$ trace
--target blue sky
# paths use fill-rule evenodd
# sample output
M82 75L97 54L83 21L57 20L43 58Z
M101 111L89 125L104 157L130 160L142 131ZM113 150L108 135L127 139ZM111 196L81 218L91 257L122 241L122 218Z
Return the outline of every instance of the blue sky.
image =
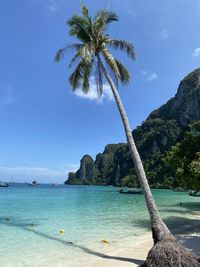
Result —
M63 182L67 176L68 171L72 171L78 168L80 158L86 153L93 156L102 151L107 143L125 142L125 136L116 106L107 87L103 99L99 102L94 99L95 95L93 83L91 85L92 93L86 98L79 92L75 96L71 91L68 81L68 76L71 71L67 69L68 58L59 64L54 64L54 55L57 50L65 45L75 41L67 36L68 30L65 22L72 14L80 12L80 0L23 0L17 1L5 0L0 2L0 62L1 66L0 79L0 180L7 180L11 178L17 181L26 181L36 178L40 182ZM140 124L153 109L157 108L175 94L180 80L200 64L200 36L199 32L200 12L200 0L170 0L166 1L154 0L104 0L100 1L84 0L93 15L101 8L107 7L119 15L120 21L112 25L109 29L111 36L132 41L137 51L138 57L136 61L132 62L119 54L119 58L129 67L132 77L131 83L126 87L120 87L120 93L130 119L133 128Z

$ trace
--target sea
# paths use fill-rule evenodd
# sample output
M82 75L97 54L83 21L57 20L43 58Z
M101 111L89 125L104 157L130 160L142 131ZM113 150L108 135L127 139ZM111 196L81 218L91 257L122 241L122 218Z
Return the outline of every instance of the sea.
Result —
M76 267L87 266L88 263L100 258L102 254L105 254L122 249L130 248L138 242L142 241L150 232L150 222L143 195L133 195L119 194L119 188L108 186L80 186L60 185L56 186L48 185L39 185L32 187L22 184L13 184L7 188L0 188L0 267ZM199 202L198 198L192 197L183 192L175 192L171 190L152 190L155 199L162 217L171 228L180 228L182 223L185 227L189 227L193 217L198 215L198 211L192 208Z

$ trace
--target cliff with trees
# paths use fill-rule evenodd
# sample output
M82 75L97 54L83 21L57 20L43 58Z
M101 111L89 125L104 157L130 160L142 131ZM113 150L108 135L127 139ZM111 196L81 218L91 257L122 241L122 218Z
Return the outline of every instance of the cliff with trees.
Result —
M155 188L169 188L183 185L178 176L176 168L169 159L169 154L172 148L171 156L183 140L186 133L190 128L191 124L200 120L200 69L196 69L184 78L180 83L176 95L158 109L154 110L142 124L135 129L132 133L142 158L150 185ZM80 168L77 172L69 174L66 184L82 184L105 185L117 185L135 187L139 185L136 177L134 168L129 150L127 144L123 143L106 145L105 149L103 153L99 153L94 160L89 155L85 155L81 160ZM199 151L197 146L195 160L192 164L193 173L196 173L199 165ZM173 146L177 147L172 149Z

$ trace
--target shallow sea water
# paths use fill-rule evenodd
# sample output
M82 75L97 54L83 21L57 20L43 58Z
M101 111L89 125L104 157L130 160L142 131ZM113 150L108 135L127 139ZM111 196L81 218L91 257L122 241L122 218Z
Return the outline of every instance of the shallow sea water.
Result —
M14 184L8 188L0 188L0 267L77 267L85 266L99 256L95 253L107 253L124 248L129 248L144 237L149 231L149 221L143 195L122 195L118 193L118 189L113 187L77 186L59 186L55 187L48 185L39 185L35 187L28 187L25 185ZM185 224L190 224L190 219L195 213L191 208L199 199L191 197L184 193L174 192L170 190L152 190L160 211L163 218L169 222L170 226L175 228L180 226L181 221ZM103 244L100 240L108 240L111 244ZM64 234L60 234L60 229L64 229ZM180 221L177 227L177 220Z

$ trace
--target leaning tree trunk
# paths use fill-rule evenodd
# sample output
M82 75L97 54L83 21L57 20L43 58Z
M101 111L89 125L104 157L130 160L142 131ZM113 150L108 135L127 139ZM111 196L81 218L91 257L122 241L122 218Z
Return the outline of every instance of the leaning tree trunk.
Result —
M139 179L140 184L143 190L147 206L151 221L152 234L154 242L155 243L164 239L174 239L173 235L171 233L166 225L162 220L159 213L151 192L146 176L142 162L136 146L132 135L132 131L130 126L129 121L124 108L120 97L117 89L113 81L104 68L104 74L106 77L108 81L112 91L118 107L123 123L131 155L133 160L137 175Z
M108 81L112 91L118 107L123 123L129 147L139 181L144 193L145 198L148 210L150 216L152 233L154 244L153 248L149 251L148 255L143 267L195 267L200 267L200 259L184 247L176 242L175 238L161 218L155 202L150 189L146 176L142 162L133 138L131 128L124 108L119 94L117 89L113 81L106 71L102 63L102 66L104 74Z

